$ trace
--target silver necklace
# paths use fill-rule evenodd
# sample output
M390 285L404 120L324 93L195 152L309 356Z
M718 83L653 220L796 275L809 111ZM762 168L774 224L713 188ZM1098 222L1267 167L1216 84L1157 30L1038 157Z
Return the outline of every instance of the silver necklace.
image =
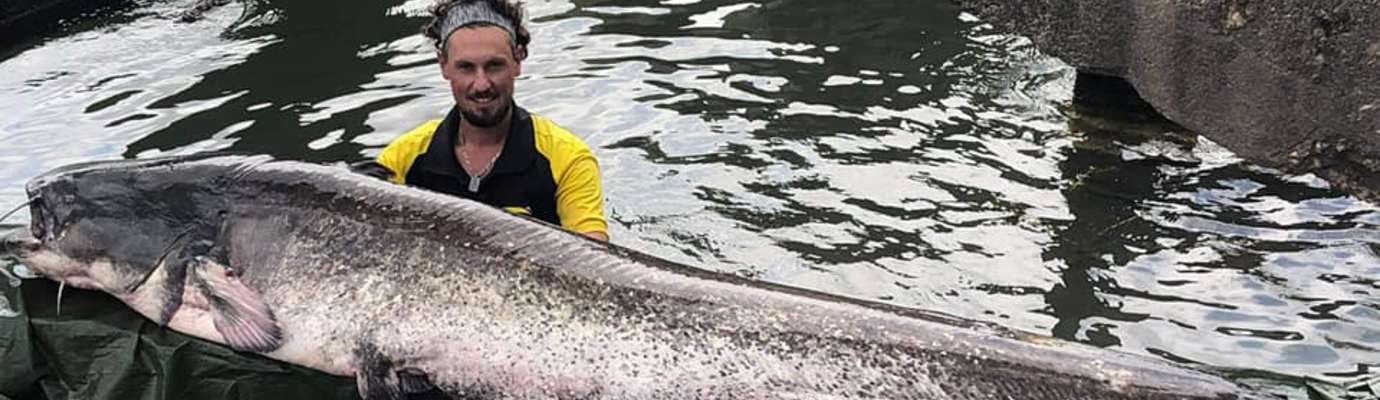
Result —
M500 141L498 149L490 159L482 171L476 173L472 173L469 183L468 190L473 193L478 192L483 179L485 179L495 164L497 159L501 154L506 143L506 136ZM465 149L465 139L463 134L460 134L459 144L462 164L467 173L475 169Z

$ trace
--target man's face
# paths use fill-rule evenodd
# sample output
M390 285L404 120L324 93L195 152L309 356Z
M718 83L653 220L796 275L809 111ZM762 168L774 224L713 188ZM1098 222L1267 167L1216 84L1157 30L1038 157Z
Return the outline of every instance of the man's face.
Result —
M450 84L452 93L465 121L476 127L492 127L502 122L508 116L514 90L515 79L520 75L521 66L519 60L515 59L510 38L505 30L490 25L457 29L448 39L445 54L438 54L443 76Z

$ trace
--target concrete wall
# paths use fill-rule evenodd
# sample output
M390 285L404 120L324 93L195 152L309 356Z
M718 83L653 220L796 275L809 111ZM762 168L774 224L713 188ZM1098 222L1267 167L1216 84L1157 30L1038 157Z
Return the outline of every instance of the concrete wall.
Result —
M1342 189L1371 200L1380 200L1380 0L954 0L966 9L1006 31L1030 37L1041 49L1084 71L1126 78L1147 102L1166 117L1221 144L1250 161L1294 173L1313 172Z

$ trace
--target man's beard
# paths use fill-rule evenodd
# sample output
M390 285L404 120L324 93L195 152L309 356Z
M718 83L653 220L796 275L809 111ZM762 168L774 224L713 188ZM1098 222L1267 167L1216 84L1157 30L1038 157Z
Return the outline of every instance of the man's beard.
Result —
M500 124L507 116L511 106L511 102L504 102L494 108L493 114L485 114L477 109L470 109L462 105L459 108L464 121L473 126L481 128L491 128Z

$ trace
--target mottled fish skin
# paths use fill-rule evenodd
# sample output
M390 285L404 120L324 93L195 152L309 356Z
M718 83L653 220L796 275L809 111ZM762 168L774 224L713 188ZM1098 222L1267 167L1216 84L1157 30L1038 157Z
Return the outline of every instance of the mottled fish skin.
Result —
M225 344L227 338L215 327L217 295L253 315L243 326L272 322L272 331L252 332L253 346L272 345L263 355L336 374L358 376L364 398L393 398L432 387L456 396L517 399L1264 399L1218 377L1144 357L1070 343L941 314L860 301L693 268L574 234L546 224L462 199L380 181L335 167L249 157L194 157L176 162L202 165L201 174L222 170L208 196L185 196L153 191L129 195L147 202L173 201L198 210L184 214L214 221L215 229L206 229L219 287L232 288L210 293L188 285L169 327ZM165 305L155 294L167 281L116 295L147 315ZM30 194L43 196L45 182L77 182L102 175L101 163L76 173L57 171L30 185ZM178 174L177 168L119 166L145 174ZM147 277L153 265L111 267L117 277L127 269ZM49 267L49 276L62 275L74 267ZM111 265L136 265L137 261L112 260Z

